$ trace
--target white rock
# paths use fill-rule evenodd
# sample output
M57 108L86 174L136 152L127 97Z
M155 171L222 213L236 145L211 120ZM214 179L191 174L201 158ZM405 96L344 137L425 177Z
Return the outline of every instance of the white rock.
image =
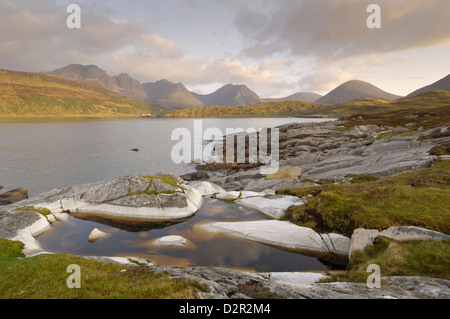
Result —
M56 217L52 214L49 214L46 216L49 222L54 222L56 221Z
M319 234L310 228L298 226L287 221L265 220L263 221L233 222L223 222L204 224L201 227L211 232L223 232L247 239L271 245L314 252L329 253L333 253L341 255L348 255L350 247L351 238L336 234Z
M90 234L88 238L90 242L93 242L108 235L107 233L103 232L96 228L90 233Z
M56 219L56 220L61 221L65 221L69 219L70 218L69 214L65 213L55 213L54 215Z
M236 191L228 191L230 192L225 192L217 194L216 197L217 199L224 200L235 200L239 198L241 194L240 192Z
M160 246L182 246L187 244L187 239L181 236L173 235L169 236L167 236L156 239L154 244Z
M276 219L281 218L284 214L285 210L291 206L299 206L304 204L303 200L295 196L281 195L268 195L261 197L253 197L243 198L236 201L236 202L245 206L259 211L267 215Z
M349 259L356 251L360 250L362 251L369 245L373 245L373 243L375 239L380 233L377 229L368 229L358 228L360 229L355 229L353 233L351 238L351 242L349 254Z
M205 181L192 181L194 182L189 182L188 185L192 187L198 191L202 196L209 196L220 193L224 193L225 191L223 188L216 184Z
M350 259L353 253L359 250L363 251L367 246L372 245L377 236L383 236L398 241L423 240L450 240L450 236L442 233L426 229L413 226L395 226L381 232L375 229L356 229L352 235L349 256Z
M258 274L266 278L270 278L270 280L279 281L296 284L306 285L310 285L318 281L323 278L328 277L325 275L320 273L304 272L272 272L268 273L262 273Z

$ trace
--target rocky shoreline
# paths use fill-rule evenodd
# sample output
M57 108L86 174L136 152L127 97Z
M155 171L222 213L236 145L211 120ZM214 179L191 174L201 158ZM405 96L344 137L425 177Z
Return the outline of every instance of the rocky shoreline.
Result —
M181 176L168 175L123 177L111 180L49 191L34 197L0 207L0 237L25 242L25 253L29 257L42 253L34 237L49 228L51 220L63 221L68 213L87 212L105 216L134 218L147 221L178 220L191 216L196 213L202 204L202 196L210 196L222 200L228 200L258 210L273 220L207 224L201 226L211 232L222 232L271 245L299 249L309 252L334 254L351 258L354 251L363 249L380 235L397 240L449 240L450 236L413 226L392 227L383 231L363 229L357 229L351 238L336 233L320 234L309 228L278 220L291 205L304 205L304 200L294 196L274 194L276 190L289 187L319 186L321 180L330 180L335 183L345 183L351 180L350 174L370 174L382 177L409 170L415 170L431 166L438 157L430 154L430 150L440 143L450 141L448 136L421 140L437 130L446 131L448 127L440 127L407 136L392 135L382 138L387 132L394 132L399 129L374 125L362 125L347 129L340 120L320 123L294 123L278 127L280 134L280 171L273 175L263 175L258 165L247 165L224 167L212 162L200 166L201 170ZM365 284L351 283L314 283L325 275L314 273L262 273L256 274L221 268L194 267L188 268L161 267L145 261L139 261L155 271L168 271L175 276L195 278L206 283L212 291L203 298L254 298L255 289L264 290L273 298L450 298L450 281L423 277L384 277L383 289L369 289ZM103 261L137 265L128 258L88 257Z

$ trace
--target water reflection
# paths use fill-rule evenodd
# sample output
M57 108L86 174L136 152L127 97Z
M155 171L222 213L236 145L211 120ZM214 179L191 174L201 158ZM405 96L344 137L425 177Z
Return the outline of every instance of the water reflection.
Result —
M170 266L220 266L236 268L251 269L258 271L316 271L330 269L341 269L346 262L342 260L333 260L331 256L320 256L292 250L281 249L225 234L210 233L202 229L199 224L208 222L221 221L231 221L260 220L265 219L264 215L252 209L241 207L237 204L213 200L206 198L204 204L198 213L192 217L181 222L173 223L164 222L158 223L138 223L121 220L108 220L86 214L81 215L77 214L78 219L72 216L68 221L54 223L52 229L39 236L38 240L43 249L58 253L69 253L77 255L118 256L134 256L146 259L158 264ZM169 235L180 235L188 240L188 244L180 247L168 247L153 245L156 238ZM94 243L88 242L88 236L95 227L111 235Z

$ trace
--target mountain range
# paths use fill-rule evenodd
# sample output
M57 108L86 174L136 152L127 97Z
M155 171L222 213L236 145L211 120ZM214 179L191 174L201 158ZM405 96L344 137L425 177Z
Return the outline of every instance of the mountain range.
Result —
M104 87L112 91L140 101L145 101L169 107L180 108L188 108L218 105L235 106L239 106L268 101L281 101L292 100L312 102L321 97L321 95L308 92L299 92L287 97L276 99L263 99L245 85L240 85L228 84L209 94L200 94L190 91L181 83L175 83L165 79L154 82L142 83L130 77L127 73L123 73L116 76L110 76L102 69L94 65L88 65L72 64L67 66L47 73L56 76L76 80L81 80Z
M142 83L125 73L115 76L111 76L105 71L94 65L72 64L68 66L46 73L65 78L84 81L101 86L109 90L140 101L144 101L167 107L183 109L187 108L211 106L241 106L263 102L284 101L295 100L293 101L315 102L322 104L342 103L360 99L369 99L376 98L388 100L395 100L403 98L382 90L370 83L358 80L351 80L340 85L324 96L310 92L299 92L283 98L261 98L245 85L228 84L209 94L200 94L190 91L181 83L175 83L165 79L154 82ZM450 74L448 76L430 85L417 90L407 96L408 97L435 90L445 90L450 91Z

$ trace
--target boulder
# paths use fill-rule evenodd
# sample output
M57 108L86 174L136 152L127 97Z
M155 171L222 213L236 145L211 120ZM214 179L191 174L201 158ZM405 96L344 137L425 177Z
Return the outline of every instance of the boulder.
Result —
M111 235L110 234L103 232L96 228L94 229L93 229L88 238L89 240L89 242L94 242L109 235Z
M443 240L450 240L450 236L436 231L426 229L413 226L394 226L386 230L380 231L376 229L356 229L352 235L349 255L349 259L356 251L360 250L363 251L366 247L373 244L375 239L379 236L386 237L398 241L427 240L434 240L438 241Z
M235 200L239 198L241 194L241 192L237 191L228 191L230 192L225 192L217 194L215 197L216 199L225 200Z
M17 188L1 194L0 195L0 205L8 205L21 201L25 199L28 199L28 192L26 189L22 188Z
M310 228L298 226L287 221L266 220L262 221L232 222L222 222L203 224L201 227L210 232L223 232L243 238L275 246L317 253L328 253L340 255L348 255L351 241L350 238L337 234L319 234Z
M161 246L183 246L187 244L188 243L187 239L181 236L175 235L170 235L172 236L167 236L159 238L158 238L155 240L154 245Z
M285 210L291 206L299 206L304 204L304 201L296 196L282 195L267 194L259 197L251 196L240 198L235 202L242 205L259 211L270 217L277 219L281 218L284 214Z
M50 209L54 212L83 213L102 216L104 218L126 218L138 221L170 221L183 219L194 215L199 209L203 202L202 196L195 188L179 182L183 180L176 176L167 175L145 176L136 175L123 177L82 185L52 190L22 202L26 205L32 205Z
M198 191L202 196L209 196L214 195L220 193L224 193L225 191L223 188L216 184L205 181L192 181L194 182L189 182L188 185L192 187Z
M180 176L183 180L188 181L192 181L205 180L209 178L209 177L208 173L202 170L198 170L200 171L197 171L185 174Z

